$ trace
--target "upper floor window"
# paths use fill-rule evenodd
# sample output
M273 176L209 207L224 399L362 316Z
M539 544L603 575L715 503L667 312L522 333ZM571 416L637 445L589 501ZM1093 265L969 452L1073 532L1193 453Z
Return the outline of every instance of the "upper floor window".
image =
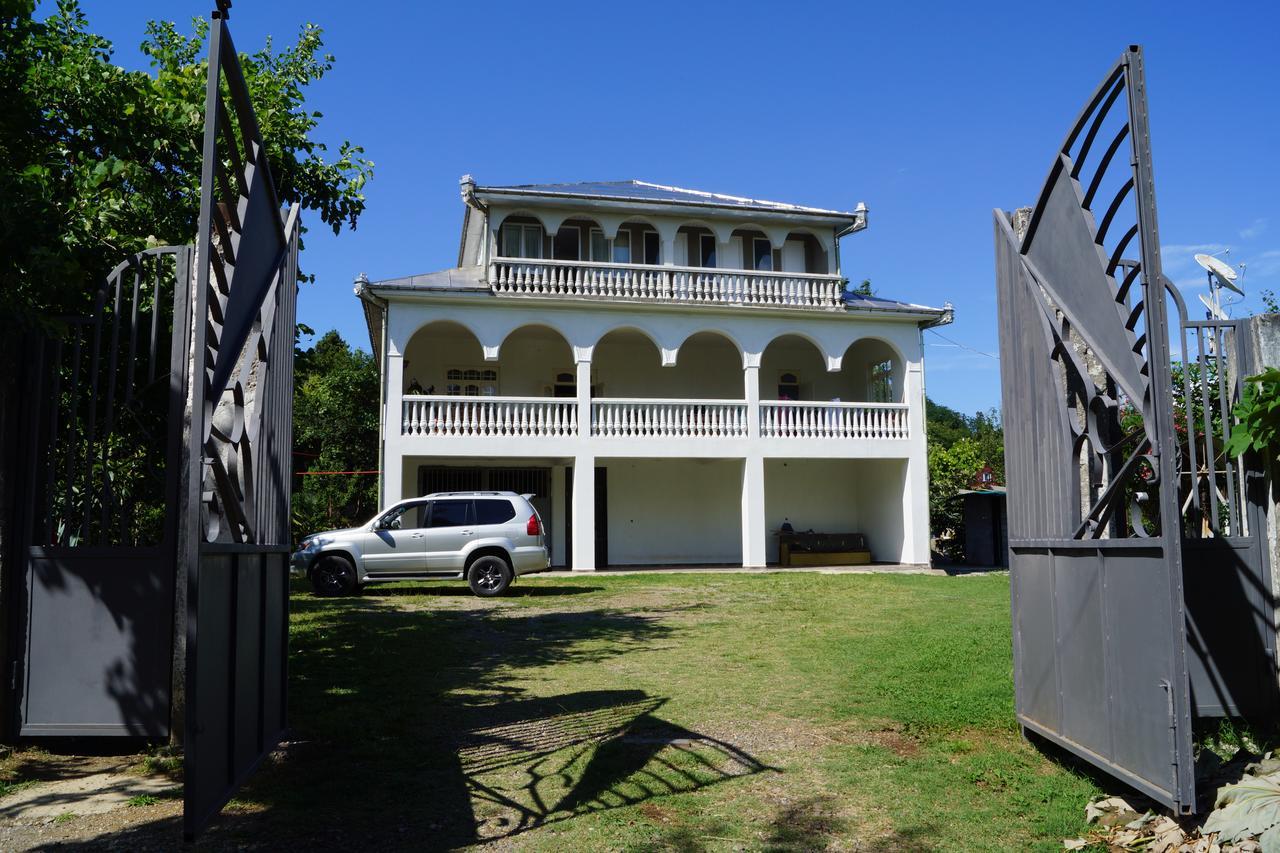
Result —
M799 400L800 396L800 379L797 372L791 371L784 371L779 373L778 386L778 399L794 401Z
M609 242L604 233L601 229L592 228L590 232L590 261L600 263L607 263L610 259Z
M543 254L543 247L542 226L537 224L505 223L502 229L502 256L517 258L541 258Z
M631 247L631 232L624 230L620 230L613 241L613 263L631 263L632 254Z
M650 265L655 265L660 263L660 241L659 234L654 231L646 231L643 235L644 263Z
M445 394L449 396L496 396L498 388L498 373L496 369L488 368L472 368L454 367L446 370Z
M579 227L566 225L561 227L556 233L553 242L553 258L557 260L565 260L576 261L581 259L581 235Z
M869 396L871 402L886 403L894 402L895 398L893 384L893 363L889 359L871 366L869 381Z
M696 256L697 266L706 267L717 267L716 246L716 240L713 234L701 234L698 243L698 251Z
M772 248L769 240L762 238L753 238L752 242L753 250L753 269L757 270L770 271L773 269L773 263Z

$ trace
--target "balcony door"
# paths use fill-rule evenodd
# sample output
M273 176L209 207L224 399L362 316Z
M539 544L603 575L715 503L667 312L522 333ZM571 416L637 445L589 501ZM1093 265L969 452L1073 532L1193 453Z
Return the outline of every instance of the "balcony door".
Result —
M505 223L502 228L502 257L519 258L530 258L539 259L543 257L543 231L541 225L537 224L515 223Z

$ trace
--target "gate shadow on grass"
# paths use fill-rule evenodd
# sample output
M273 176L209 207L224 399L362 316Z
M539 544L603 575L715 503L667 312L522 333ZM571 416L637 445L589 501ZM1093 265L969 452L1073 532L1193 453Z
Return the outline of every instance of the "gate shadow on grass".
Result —
M316 849L367 848L448 848L508 836L550 823L692 790L772 769L731 744L682 728L658 716L667 699L632 689L577 690L558 667L597 663L671 646L676 631L670 615L578 606L534 611L502 601L474 608L400 609L397 598L357 597L325 600L294 594L290 665L290 741L264 766L197 846L223 847L246 842ZM171 820L93 838L93 842L132 845L178 836Z

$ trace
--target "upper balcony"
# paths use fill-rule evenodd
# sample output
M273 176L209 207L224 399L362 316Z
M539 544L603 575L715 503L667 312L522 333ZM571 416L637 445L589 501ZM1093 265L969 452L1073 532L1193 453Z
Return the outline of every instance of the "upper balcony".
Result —
M866 207L844 212L699 192L632 181L590 184L479 187L464 178L462 194L468 205L458 266L478 266L485 283L495 295L508 296L841 311L846 281L839 270L838 239L866 227Z

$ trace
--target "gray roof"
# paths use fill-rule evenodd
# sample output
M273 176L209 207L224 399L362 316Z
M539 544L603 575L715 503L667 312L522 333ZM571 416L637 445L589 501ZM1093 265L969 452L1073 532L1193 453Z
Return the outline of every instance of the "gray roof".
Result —
M755 199L664 185L637 180L618 181L591 181L587 182L476 187L478 193L493 193L554 196L682 204L761 210L783 213L808 214L822 216L853 217L854 213L766 200Z

